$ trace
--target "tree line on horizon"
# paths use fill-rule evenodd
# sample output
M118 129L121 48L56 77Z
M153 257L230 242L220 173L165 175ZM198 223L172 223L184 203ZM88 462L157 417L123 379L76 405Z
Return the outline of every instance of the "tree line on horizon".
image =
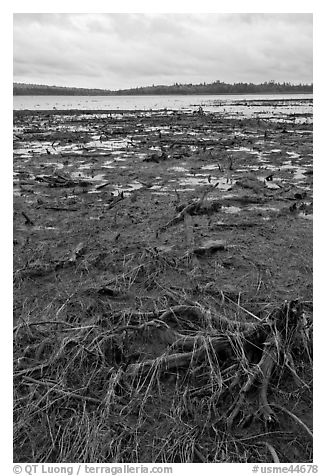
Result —
M289 82L278 83L280 82L271 81L258 84L250 83L242 83L244 82L230 84L219 81L207 84L205 83L195 84L182 84L176 83L170 86L162 85L156 85L126 89L112 90L88 88L78 88L19 83L14 83L13 88L13 95L62 95L77 96L81 95L90 96L99 95L103 96L118 95L168 95L181 94L185 95L198 94L218 94L269 93L313 93L313 84L292 84Z

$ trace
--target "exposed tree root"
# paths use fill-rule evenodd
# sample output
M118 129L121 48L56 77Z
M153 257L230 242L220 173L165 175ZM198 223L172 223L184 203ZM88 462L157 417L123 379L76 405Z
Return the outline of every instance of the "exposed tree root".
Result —
M266 446L270 453L272 457L273 461L273 463L278 463L279 465L280 461L279 458L275 449L270 443L266 442L264 442L265 447Z
M304 422L291 412L282 406L273 403L272 406L281 410L287 414L297 422L307 433L311 438L313 438L313 434L312 432Z
M277 344L275 342L275 336L269 336L265 343L261 359L248 376L247 380L240 390L239 396L231 413L227 419L227 425L229 429L231 428L237 415L238 415L245 400L246 395L251 389L255 381L258 380L261 382L259 393L260 411L266 423L272 423L274 416L274 414L268 403L267 396L267 392L268 386L274 366L277 364L278 356Z
M154 371L156 376L168 371L195 368L212 360L211 352L221 367L227 362L238 361L241 368L225 386L224 393L238 388L241 380L245 380L238 390L231 406L226 415L226 425L229 430L234 426L236 420L246 403L248 394L258 385L258 409L256 413L266 426L277 422L277 418L270 405L267 397L269 385L273 372L277 370L281 361L287 358L290 352L288 339L289 335L294 336L300 331L300 305L296 302L284 304L281 309L269 316L268 320L257 323L238 323L225 318L220 320L220 328L205 332L199 331L191 335L186 335L167 327L161 327L160 332L166 336L165 342L171 346L162 355L154 359L149 359L129 365L126 370L125 376L134 378L141 378ZM190 312L200 320L205 320L205 312L190 306L178 306L161 314L160 321L168 321L172 316L177 318L178 313ZM250 362L251 357L254 361L260 355L257 363Z

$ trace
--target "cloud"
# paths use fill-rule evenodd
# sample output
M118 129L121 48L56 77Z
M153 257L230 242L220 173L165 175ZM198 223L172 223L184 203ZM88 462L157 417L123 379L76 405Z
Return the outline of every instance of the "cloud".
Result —
M312 82L312 14L14 14L14 81L115 89L152 84L170 84L174 82L208 82L216 80L231 82L243 81L258 82L273 79L277 81Z

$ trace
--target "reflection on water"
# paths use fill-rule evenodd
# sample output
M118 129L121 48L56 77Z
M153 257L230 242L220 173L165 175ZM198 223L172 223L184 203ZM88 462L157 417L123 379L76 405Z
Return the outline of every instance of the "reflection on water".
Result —
M175 167L171 167L167 170L170 170L180 172L186 172L189 170L184 167L178 166L173 166ZM205 167L201 167L204 169L205 169Z
M206 175L197 174L197 177L189 177L182 178L178 180L178 186L192 186L192 188L187 188L187 190L191 190L198 186L203 185L209 186L210 184ZM224 190L229 191L232 187L231 180L227 177L211 177L211 181L215 188L220 190Z
M313 214L306 214L302 212L301 212L297 215L301 218L303 218L309 220L313 220Z
M71 174L70 174L73 179L85 179L93 181L103 181L105 174L101 174L91 175L85 174L79 171L74 171L76 172L71 172Z
M237 213L241 212L242 209L240 207L234 206L222 206L221 209L222 212L232 214L237 214Z

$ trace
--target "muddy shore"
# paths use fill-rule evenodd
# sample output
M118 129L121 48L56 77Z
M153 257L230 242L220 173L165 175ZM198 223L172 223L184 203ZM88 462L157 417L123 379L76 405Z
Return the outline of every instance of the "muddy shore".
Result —
M191 112L153 111L14 111L14 355L15 411L15 462L275 462L275 451L281 462L312 462L312 374L311 351L312 303L313 131L311 114L300 114L289 117L251 118L199 111ZM159 370L159 360L170 356L177 343L167 332L198 339L204 346L221 335L221 322L207 321L208 314L254 326L266 322L278 310L293 312L295 302L309 332L299 346L284 333L278 363L273 363L268 381L268 400L274 410L271 420L261 417L261 402L255 400L259 384L253 383L244 401L235 403L235 394L244 391L244 378L265 354L262 340L259 355L252 356L252 349L239 352L208 350L204 357L196 353L198 343L191 346L198 359ZM174 322L164 322L163 313L174 308ZM76 427L81 428L77 447L72 444ZM134 366L145 362L151 370L136 371ZM207 317L193 321L199 310ZM219 370L211 362L217 357ZM239 411L229 415L235 404ZM88 449L82 447L87 435Z

